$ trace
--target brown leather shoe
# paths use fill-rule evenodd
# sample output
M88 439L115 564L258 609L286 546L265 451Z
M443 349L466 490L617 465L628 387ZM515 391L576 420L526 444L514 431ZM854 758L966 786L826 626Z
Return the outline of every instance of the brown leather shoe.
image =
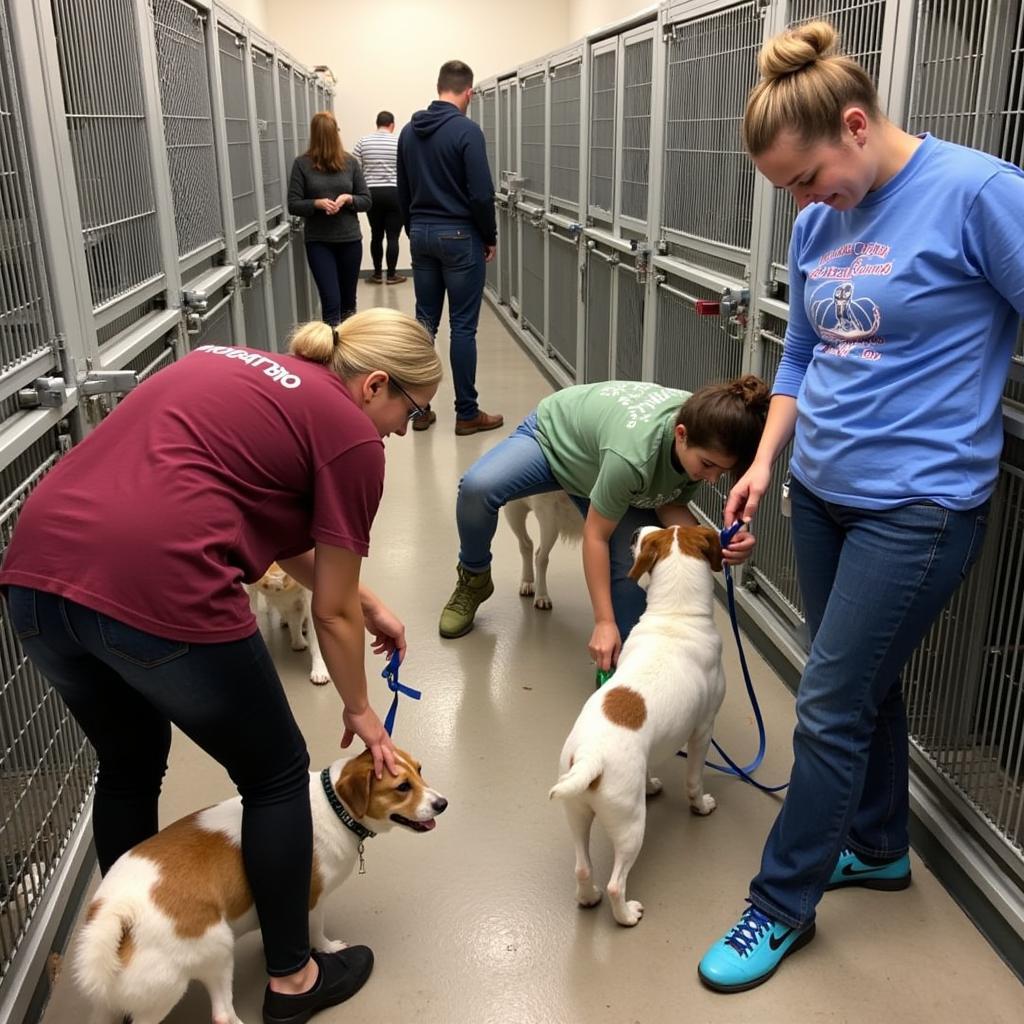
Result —
M499 414L489 415L481 410L475 418L467 420L456 419L455 426L455 434L461 436L469 435L498 428L503 425L503 416Z
M392 277L388 277L385 284L392 285L404 283L408 280L407 276L397 274Z
M383 276L379 275L371 274L365 278L367 283L374 284L381 284L383 281Z
M415 431L425 431L437 421L436 411L431 410L429 404L426 408L426 415L415 418L412 422L412 429Z

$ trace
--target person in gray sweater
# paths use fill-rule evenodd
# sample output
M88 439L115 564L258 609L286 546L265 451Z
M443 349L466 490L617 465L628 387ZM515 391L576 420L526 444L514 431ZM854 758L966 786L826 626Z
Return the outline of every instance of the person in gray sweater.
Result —
M362 259L362 237L358 214L371 209L372 199L359 162L344 150L337 121L332 113L323 110L313 116L308 150L293 161L288 190L289 214L305 218L305 246L308 263L319 293L324 321L334 326L356 312L357 283Z

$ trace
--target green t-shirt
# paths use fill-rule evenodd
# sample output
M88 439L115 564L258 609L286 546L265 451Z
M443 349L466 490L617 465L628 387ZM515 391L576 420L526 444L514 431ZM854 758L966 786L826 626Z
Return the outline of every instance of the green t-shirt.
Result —
M599 513L609 519L620 521L628 507L655 508L665 504L687 504L699 484L674 465L672 457L675 419L682 403L690 397L689 393L655 384L629 381L613 381L567 387L543 399L537 407L537 439L556 479L569 494L589 498Z

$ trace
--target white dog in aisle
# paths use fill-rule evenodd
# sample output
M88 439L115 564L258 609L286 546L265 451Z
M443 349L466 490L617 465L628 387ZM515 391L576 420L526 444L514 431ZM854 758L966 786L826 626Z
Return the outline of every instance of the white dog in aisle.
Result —
M548 594L546 575L551 550L560 537L576 544L582 540L583 517L566 493L560 489L509 502L504 509L506 520L518 540L522 561L520 592L522 596L534 596L534 608L545 610L552 609L552 602ZM539 539L535 546L527 527L527 517L532 512L539 526Z
M594 882L588 842L595 815L613 841L614 863L607 890L616 922L625 926L637 925L643 913L642 903L626 899L626 878L640 851L646 824L645 796L660 792L661 781L650 776L648 766L670 757L685 744L687 748L686 787L690 807L694 814L708 815L716 808L715 799L703 791L703 769L716 715L725 695L721 639L713 620L713 573L722 570L720 535L709 527L643 527L639 532L630 576L647 589L647 608L623 645L614 677L587 700L564 745L560 761L560 777L549 796L562 799L576 851L576 901L584 907L596 905L603 895Z
M273 612L277 612L282 624L289 629L292 650L299 651L309 648L311 655L310 681L318 686L327 684L330 680L312 620L311 603L312 593L283 571L277 563L272 563L263 577L255 584L246 586L253 612L258 619L260 600L267 606L269 621L273 624Z

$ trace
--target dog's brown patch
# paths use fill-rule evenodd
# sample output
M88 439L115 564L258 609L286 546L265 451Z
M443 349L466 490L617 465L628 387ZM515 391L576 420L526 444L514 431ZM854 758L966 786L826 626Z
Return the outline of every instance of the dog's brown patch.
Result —
M715 572L721 571L722 565L722 555L719 531L704 525L694 527L680 527L677 532L678 544L680 551L687 556L706 559Z
M90 923L97 915L101 909L103 903L102 899L94 899L89 905L86 914L85 920L86 924Z
M252 905L252 895L245 873L239 848L225 833L199 828L196 812L172 824L134 849L133 853L157 864L161 876L151 891L152 900L173 922L178 936L195 939L223 919L234 920L246 913Z
M637 581L646 573L650 573L655 564L667 555L671 549L675 533L671 527L653 531L644 537L636 556L634 564L628 574L630 579Z
M118 944L117 953L118 959L122 967L126 967L129 963L135 951L135 945L130 923L122 921L122 929Z
M309 905L310 909L314 908L323 893L323 878L315 851L314 850L312 865Z
M608 690L602 702L602 709L607 719L614 724L636 731L642 727L646 719L647 713L646 704L642 695L626 686L616 686Z

